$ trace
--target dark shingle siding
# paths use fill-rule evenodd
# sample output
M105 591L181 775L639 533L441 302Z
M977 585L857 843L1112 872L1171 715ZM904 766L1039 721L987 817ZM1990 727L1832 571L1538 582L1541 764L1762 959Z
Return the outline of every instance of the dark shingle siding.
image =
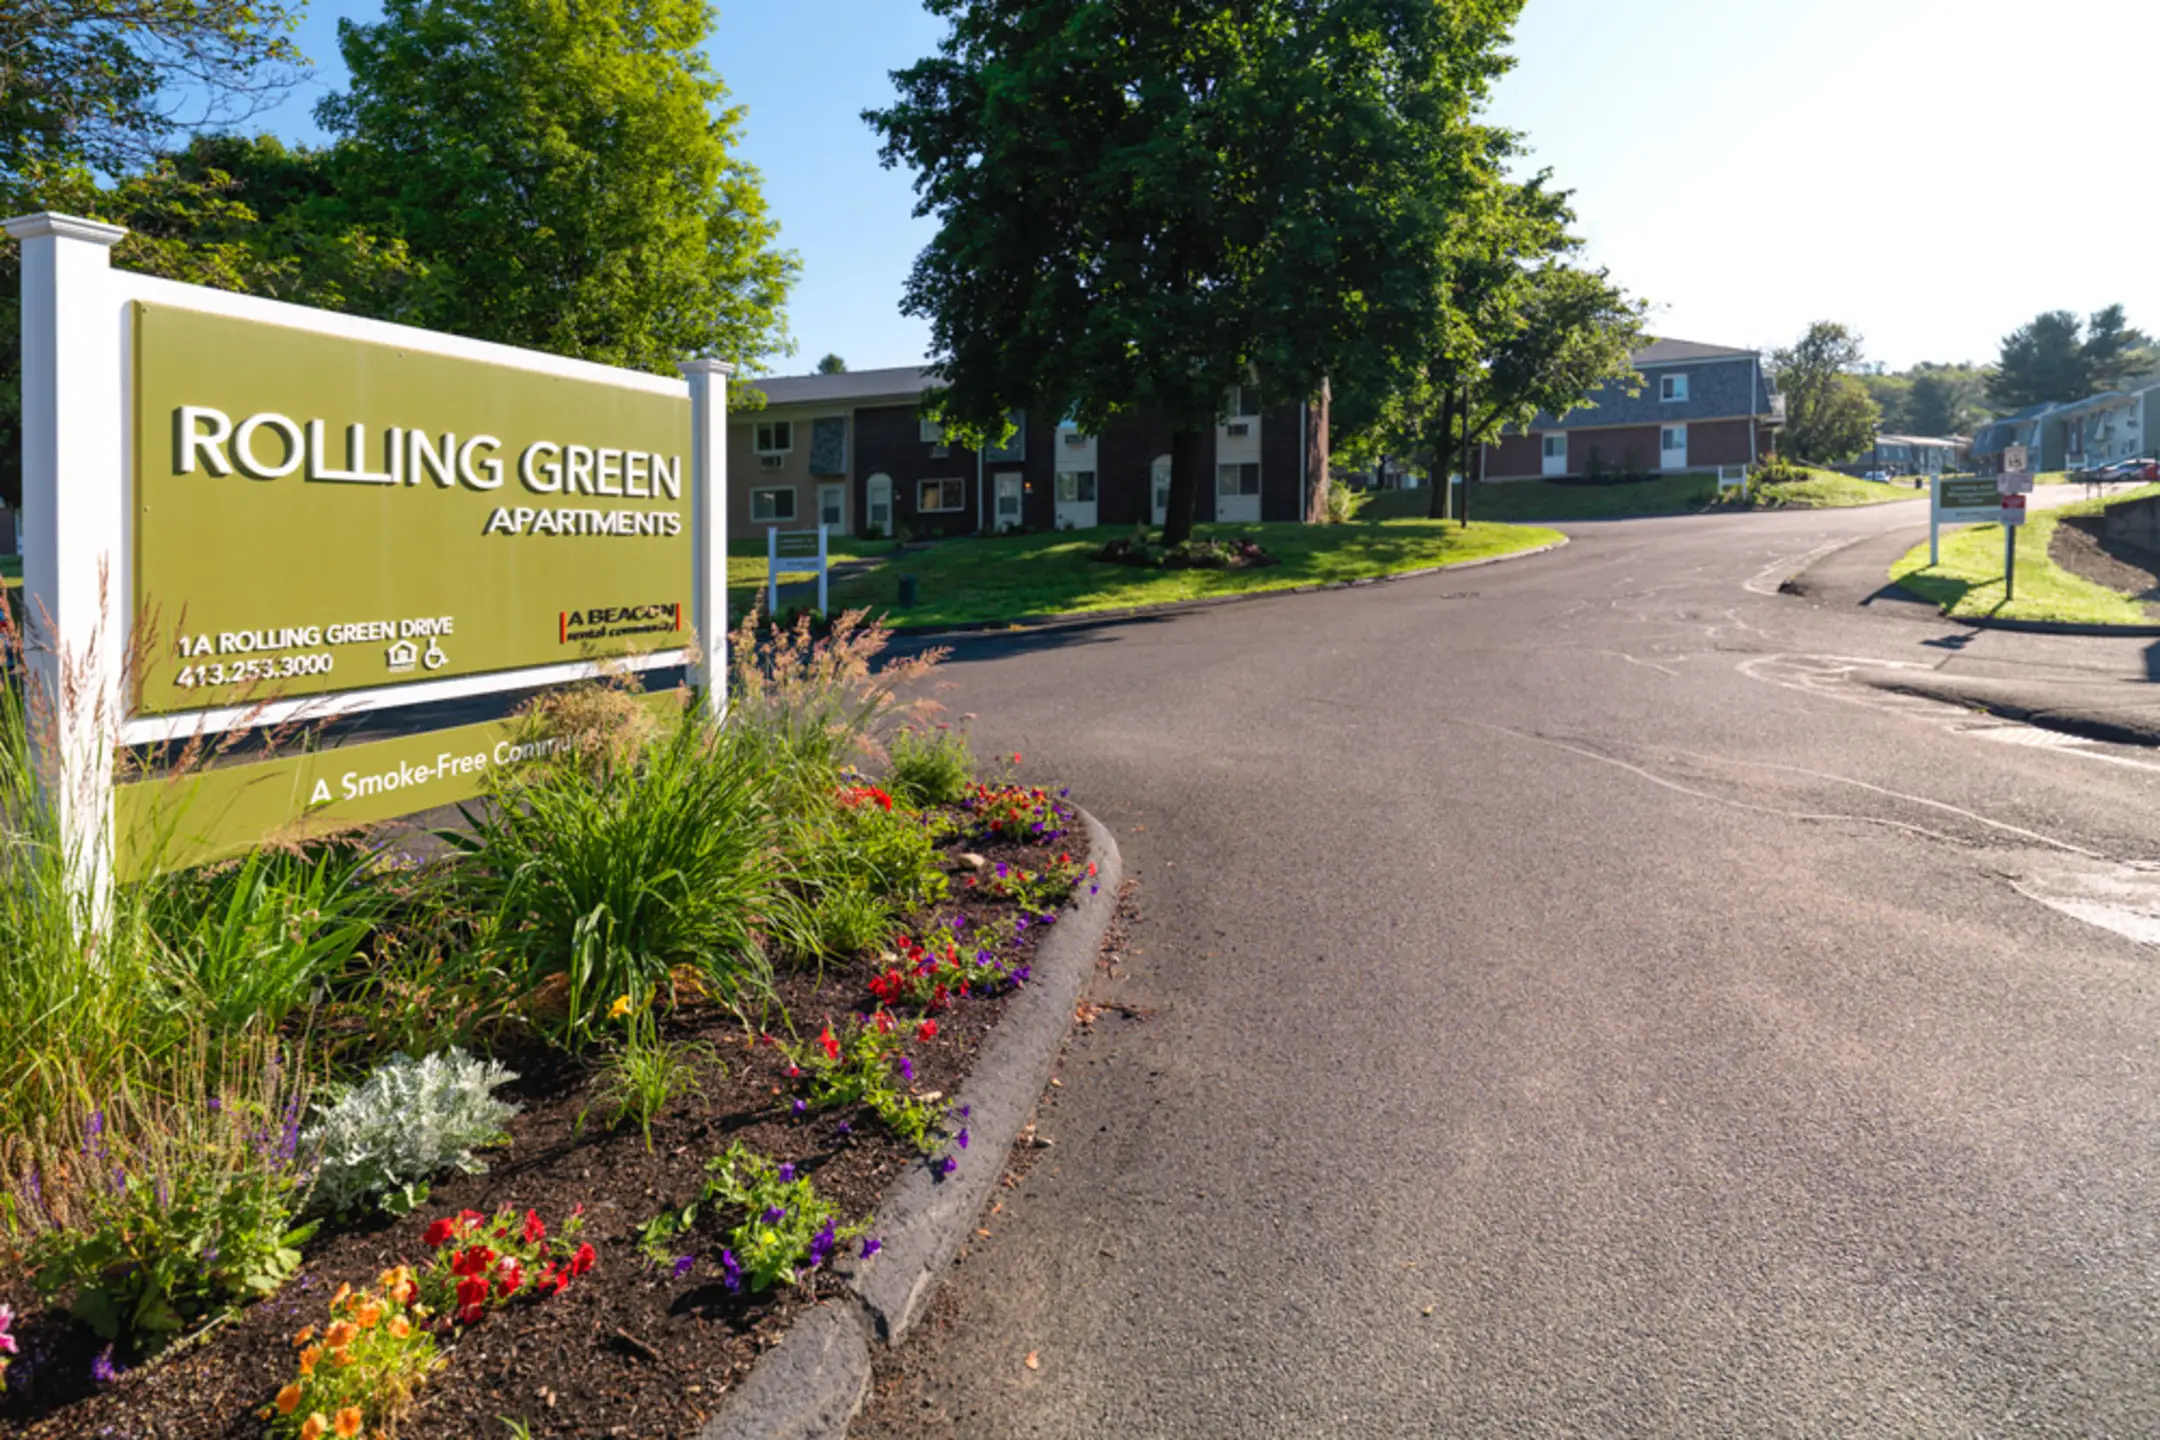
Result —
M1529 428L1533 430L1651 424L1696 423L1713 419L1738 418L1768 413L1768 382L1758 383L1759 360L1750 353L1744 357L1690 362L1683 365L1662 365L1644 372L1639 392L1631 398L1621 386L1606 386L1593 394L1591 406L1571 411L1563 421L1541 413ZM1689 398L1684 402L1664 402L1659 399L1659 377L1685 373L1689 382Z

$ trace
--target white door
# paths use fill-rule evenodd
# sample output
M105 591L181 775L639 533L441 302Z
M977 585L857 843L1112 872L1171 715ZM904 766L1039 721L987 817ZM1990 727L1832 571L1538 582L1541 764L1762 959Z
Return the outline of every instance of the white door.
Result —
M1668 425L1661 428L1661 448L1660 469L1667 472L1685 471L1688 467L1687 430L1686 425Z
M1156 457L1151 466L1151 523L1158 526L1166 523L1171 486L1172 462L1170 455Z
M1097 479L1094 469L1061 469L1056 473L1055 492L1057 526L1060 530L1092 528L1098 524Z
M892 479L886 474L877 474L869 477L866 487L867 528L876 536L888 539L893 538L892 495Z
M1023 476L1018 473L1005 473L995 476L995 528L999 533L1020 528L1023 520L1022 500L1023 492Z
M819 487L819 523L830 528L834 535L843 535L847 533L845 517L845 486L841 484L824 484Z
M1542 436L1542 474L1547 477L1562 477L1568 474L1568 437L1563 434L1546 434Z
M1260 467L1256 462L1219 464L1216 503L1216 521L1223 524L1254 524L1260 522Z

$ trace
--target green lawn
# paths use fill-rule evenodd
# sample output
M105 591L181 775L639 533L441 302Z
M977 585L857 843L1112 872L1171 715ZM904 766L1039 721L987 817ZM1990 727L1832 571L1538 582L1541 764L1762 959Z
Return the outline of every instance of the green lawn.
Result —
M1047 614L1076 614L1365 578L1504 555L1561 539L1549 530L1484 523L1464 527L1422 521L1315 527L1296 524L1197 527L1196 537L1254 539L1283 562L1273 567L1241 571L1156 571L1097 562L1089 557L1108 540L1130 533L1116 527L1053 534L952 541L890 561L841 584L834 597L835 609L867 607L900 624L929 625L1006 621ZM909 610L895 609L899 576L905 572L918 578L918 604Z
M1783 485L1755 487L1746 505L1737 500L1720 501L1715 475L1690 474L1619 483L1599 484L1528 481L1485 482L1472 487L1469 505L1473 519L1515 523L1560 520L1583 520L1694 513L1723 508L1831 508L1914 499L1925 493L1910 488L1867 482L1826 471L1812 471L1809 480ZM1432 502L1430 489L1382 492L1364 510L1364 517L1385 520L1424 515Z
M1941 565L1930 567L1926 542L1914 547L1890 568L1889 579L1954 617L2135 625L2150 623L2143 604L2059 567L2049 557L2050 541L2063 516L2098 513L2106 502L2093 500L2033 514L2018 537L2015 599L2004 603L2004 538L2000 525L1974 525L1943 536ZM2160 486L2152 486L2108 499L2119 500L2160 493Z

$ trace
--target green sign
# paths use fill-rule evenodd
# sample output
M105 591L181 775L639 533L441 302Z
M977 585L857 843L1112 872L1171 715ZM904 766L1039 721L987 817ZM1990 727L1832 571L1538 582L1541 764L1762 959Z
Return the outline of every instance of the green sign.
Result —
M1994 520L2002 504L1995 478L1989 477L1973 478L1937 479L1938 505L1943 520L1954 522L1960 520Z
M689 642L692 565L689 398L666 387L582 379L140 302L134 307L134 595L145 658L138 713L162 714L676 649Z
M536 733L529 722L516 719L482 723L257 762L217 766L172 778L152 778L117 787L114 818L118 872L129 879L149 869L176 870L244 853L269 839L296 841L474 799L494 775L550 757L568 742ZM642 699L663 714L681 708L682 691L656 691Z

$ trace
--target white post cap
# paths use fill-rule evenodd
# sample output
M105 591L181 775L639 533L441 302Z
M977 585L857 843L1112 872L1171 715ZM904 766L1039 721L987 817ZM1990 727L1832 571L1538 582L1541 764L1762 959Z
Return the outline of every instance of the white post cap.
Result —
M723 376L732 376L737 368L732 363L710 357L701 357L679 362L679 368L685 375L704 374L717 374Z
M52 237L92 242L112 246L129 234L126 228L55 212L45 211L15 217L0 223L9 236L18 240Z

